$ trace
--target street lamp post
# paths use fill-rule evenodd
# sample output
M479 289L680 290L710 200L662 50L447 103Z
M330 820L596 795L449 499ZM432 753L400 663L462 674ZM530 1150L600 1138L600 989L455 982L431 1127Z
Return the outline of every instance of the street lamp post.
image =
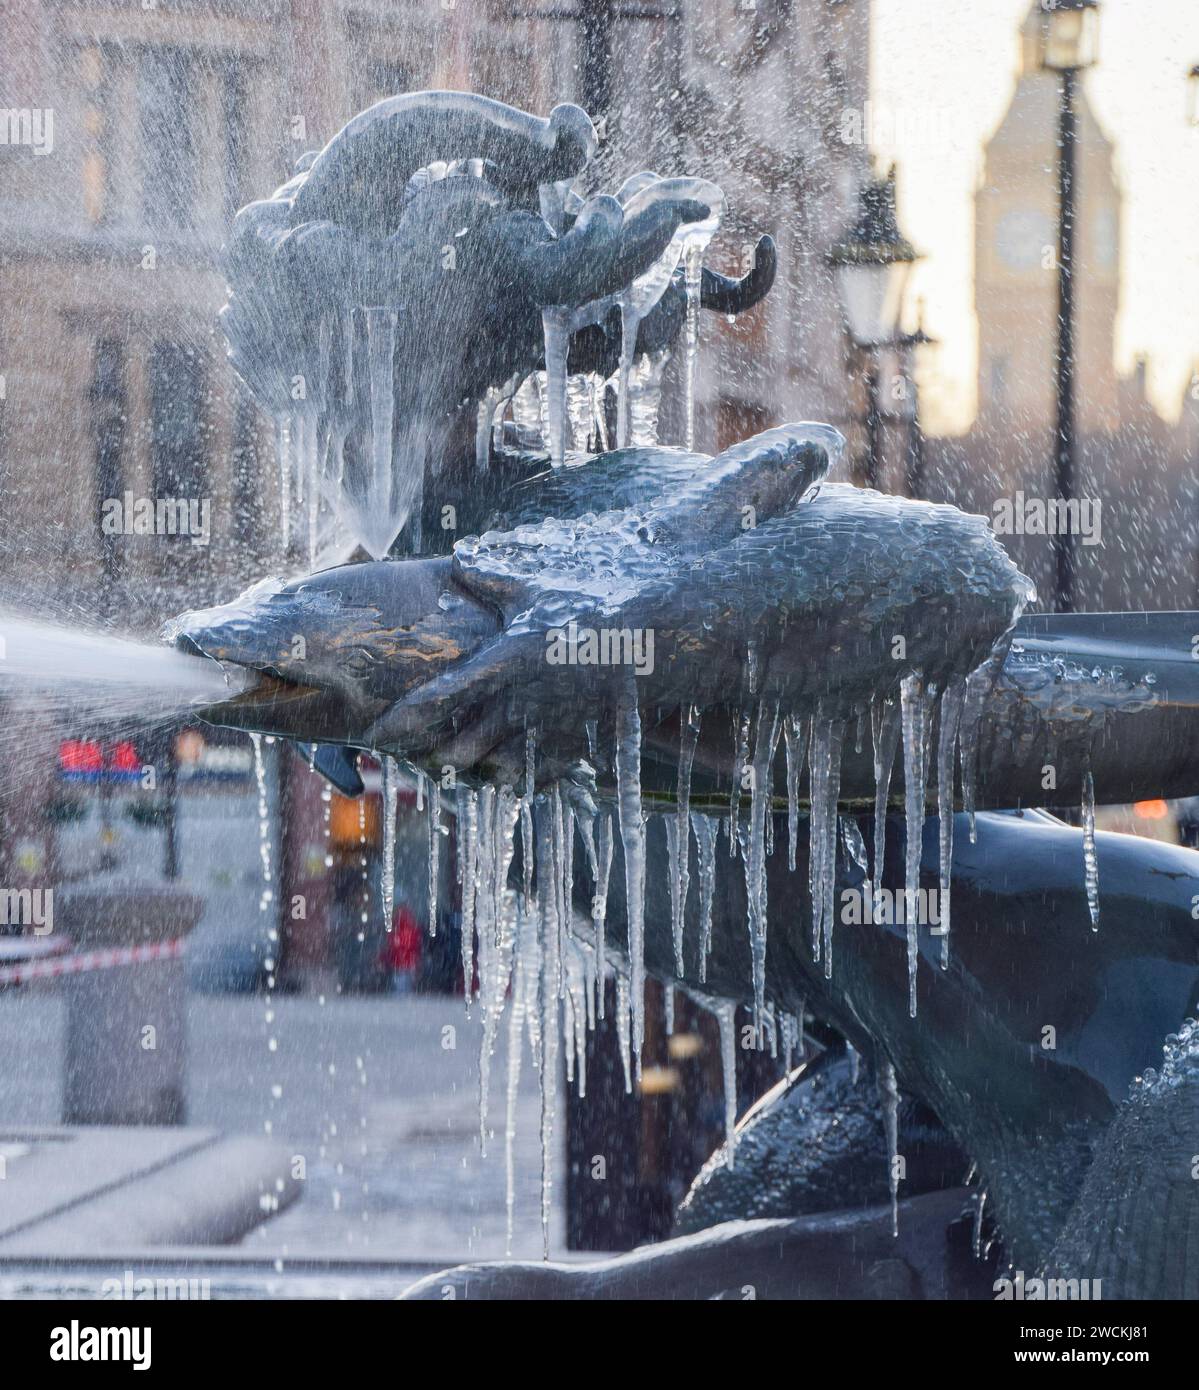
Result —
M1196 63L1191 69L1188 75L1188 90L1187 113L1189 123L1193 126L1199 127L1199 63Z
M895 208L895 172L893 168L885 178L869 180L861 190L858 221L830 251L827 258L836 275L844 315L853 343L865 357L867 405L865 422L868 445L866 479L868 486L878 487L883 467L880 349L897 343L906 286L917 254L898 229Z
M614 38L617 22L623 20L680 21L681 8L667 0L658 4L653 0L578 0L577 4L567 7L550 0L550 3L518 5L511 13L513 18L567 21L580 25L580 78L579 101L597 123L607 117L611 106Z
M1076 175L1076 92L1079 73L1097 60L1098 0L1041 0L1040 65L1043 70L1060 74L1058 142L1058 334L1056 372L1057 401L1054 464L1056 495L1067 502L1074 497L1076 465L1076 428L1074 318L1074 282ZM1076 598L1076 537L1066 528L1053 536L1057 609L1061 612L1073 612Z

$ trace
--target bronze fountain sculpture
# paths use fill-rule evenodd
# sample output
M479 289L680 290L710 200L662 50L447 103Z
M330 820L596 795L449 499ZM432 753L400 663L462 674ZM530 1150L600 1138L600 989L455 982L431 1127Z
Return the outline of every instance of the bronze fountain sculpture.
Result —
M713 457L652 442L653 361L679 337L693 350L701 308L740 313L770 291L776 257L769 237L739 282L701 266L723 204L709 182L635 174L612 196L579 197L573 186L596 149L590 120L573 106L539 119L478 96L423 92L384 100L354 119L273 196L238 213L226 257L231 294L224 320L234 366L277 423L288 530L328 567L168 624L173 643L252 673L251 687L205 717L311 744L315 766L352 796L358 749L410 765L427 789L433 849L444 814L458 821L466 951L477 953L486 1071L506 1007L531 1023L543 1082L594 1022L605 973L617 975L619 1027L632 1071L639 1066L647 970L712 1003L726 1032L734 999L794 1043L806 1010L851 1045L879 1081L882 1101L865 1100L832 1049L802 1070L707 1167L684 1206L680 1239L596 1267L498 1266L444 1274L412 1292L435 1297L447 1282L474 1296L718 1296L750 1283L764 1296L953 1297L977 1276L955 1275L947 1232L962 1205L953 1163L977 1165L1008 1261L1036 1278L1104 1280L1104 1297L1199 1295L1199 1190L1190 1173L1199 1121L1198 868L1190 851L1093 833L1094 804L1197 791L1195 614L1023 616L1034 595L981 518L828 480L842 441L828 425L783 425ZM940 1147L927 1172L847 1178L821 1135L886 1132L893 1160L914 1103ZM1057 769L1055 803L1081 806L1082 831L1039 811L1045 764ZM916 907L931 883L941 897L937 921L920 921ZM516 396L527 420L503 423L499 408Z

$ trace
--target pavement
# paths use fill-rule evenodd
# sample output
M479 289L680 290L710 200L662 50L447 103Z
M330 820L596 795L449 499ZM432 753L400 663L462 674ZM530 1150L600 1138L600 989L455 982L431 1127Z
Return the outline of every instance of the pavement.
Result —
M408 1278L449 1264L504 1256L506 1231L503 1114L506 1068L503 1045L493 1061L491 1128L498 1129L482 1156L478 1131L479 1011L468 1019L461 999L437 996L342 996L331 992L276 997L190 994L187 1005L186 1124L229 1137L267 1137L286 1147L299 1180L299 1200L245 1235L236 1247L223 1246L247 1291L283 1297L341 1268L350 1287L385 1294ZM56 986L0 990L0 1128L55 1126L61 1119L65 1006ZM540 1207L539 1094L526 1046L518 1108L513 1256L538 1259L541 1252ZM0 1296L20 1296L40 1286L36 1262L22 1270L0 1271ZM555 1146L555 1197L550 1250L563 1254L562 1142ZM100 1256L104 1274L111 1275L122 1251L79 1251L78 1280L91 1287L87 1257ZM145 1261L146 1251L130 1249L128 1259Z

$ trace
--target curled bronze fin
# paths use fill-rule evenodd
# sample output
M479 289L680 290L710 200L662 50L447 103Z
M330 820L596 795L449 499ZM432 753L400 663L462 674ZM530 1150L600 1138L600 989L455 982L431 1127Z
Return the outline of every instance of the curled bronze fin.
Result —
M768 235L763 235L755 246L753 267L741 278L727 277L705 267L702 272L701 293L701 304L705 309L728 314L740 313L754 306L768 294L773 285L777 270L777 251L774 239Z

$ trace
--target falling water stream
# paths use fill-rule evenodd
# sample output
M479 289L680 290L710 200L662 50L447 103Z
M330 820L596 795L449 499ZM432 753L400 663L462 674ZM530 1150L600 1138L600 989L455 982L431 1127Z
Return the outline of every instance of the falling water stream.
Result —
M69 628L0 610L0 690L15 696L24 691L37 697L39 708L64 713L84 713L115 722L146 723L165 722L194 708L227 700L247 686L250 677L242 668L224 668L210 659L174 650L158 642L143 642L96 631Z

